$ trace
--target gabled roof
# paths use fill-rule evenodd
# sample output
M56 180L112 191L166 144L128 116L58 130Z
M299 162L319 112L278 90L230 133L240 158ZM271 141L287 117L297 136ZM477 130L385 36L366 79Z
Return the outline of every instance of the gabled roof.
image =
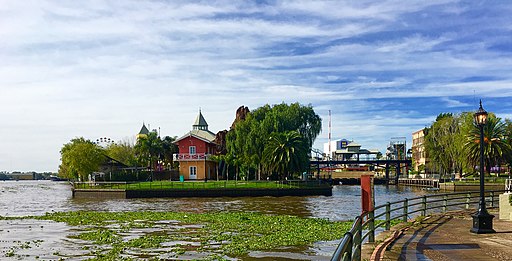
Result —
M189 132L176 140L174 143L176 143L188 137L192 136L197 138L206 142L213 143L213 142L215 139L215 134L207 130L193 130Z
M196 129L197 129L196 126L198 127L201 126L205 126L207 130L207 127L208 125L202 114L200 110L199 113L193 125L193 128Z
M175 143L179 142L179 141L191 136L195 137L206 142L212 143L215 139L215 134L209 131L208 129L208 125L201 112L199 109L199 113L193 125L193 129L189 132L176 140Z
M139 133L139 134L143 134L145 135L149 134L149 131L143 122L143 125Z

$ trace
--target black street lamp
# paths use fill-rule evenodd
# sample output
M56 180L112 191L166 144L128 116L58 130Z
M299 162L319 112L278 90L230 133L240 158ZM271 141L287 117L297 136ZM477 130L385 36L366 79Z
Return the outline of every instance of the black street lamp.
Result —
M483 109L481 99L480 102L480 106L478 110L474 115L474 119L480 130L480 164L479 168L480 172L480 197L479 208L477 212L472 215L473 221L473 226L469 232L480 234L491 233L495 233L492 222L494 215L489 214L486 208L484 185L484 137L483 128L487 121L488 113Z

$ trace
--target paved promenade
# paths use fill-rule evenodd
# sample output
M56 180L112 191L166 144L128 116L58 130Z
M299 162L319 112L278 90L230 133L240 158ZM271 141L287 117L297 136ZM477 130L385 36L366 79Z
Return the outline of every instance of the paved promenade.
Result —
M490 212L495 215L493 226L497 233L493 234L475 234L468 232L472 226L471 212L465 211L459 211L457 212L450 212L445 215L435 215L428 217L421 221L417 221L411 226L404 228L400 228L384 233L377 239L384 240L394 235L397 239L392 242L390 241L387 247L381 247L381 251L373 251L373 260L431 260L435 261L456 260L512 260L512 221L499 220L497 212ZM371 253L367 248L366 254Z

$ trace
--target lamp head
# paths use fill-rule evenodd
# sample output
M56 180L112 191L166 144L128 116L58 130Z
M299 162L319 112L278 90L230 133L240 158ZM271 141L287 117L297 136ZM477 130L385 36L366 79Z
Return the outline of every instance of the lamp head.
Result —
M486 124L487 120L488 112L483 109L482 105L482 101L480 99L480 105L478 110L474 115L474 119L477 125L478 125L482 126Z

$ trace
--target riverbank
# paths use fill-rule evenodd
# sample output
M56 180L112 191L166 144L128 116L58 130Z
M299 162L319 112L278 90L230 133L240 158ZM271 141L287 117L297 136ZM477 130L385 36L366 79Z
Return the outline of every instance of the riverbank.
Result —
M170 198L193 197L255 197L270 196L274 197L293 196L332 196L332 186L326 183L317 181L311 182L295 181L275 182L257 181L259 182L221 181L197 182L185 182L160 181L156 182L149 182L131 183L123 182L73 183L72 194L74 198L122 198L126 199L135 198Z

